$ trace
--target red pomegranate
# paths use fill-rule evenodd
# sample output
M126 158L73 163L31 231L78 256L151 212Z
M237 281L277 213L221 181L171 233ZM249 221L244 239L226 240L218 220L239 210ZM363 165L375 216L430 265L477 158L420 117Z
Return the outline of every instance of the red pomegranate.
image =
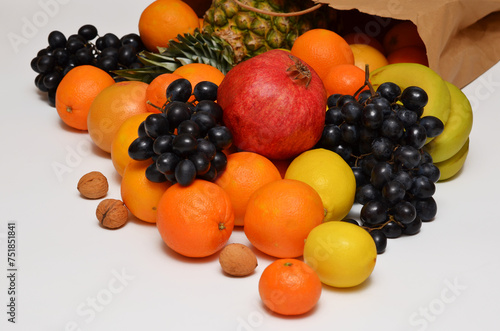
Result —
M240 149L258 153L271 159L289 159L314 146L320 138L323 130L325 117L327 94L322 81L314 70L304 62L286 51L280 50L271 50L240 63L228 72L219 87L217 101L223 109L223 122L233 134L233 144Z

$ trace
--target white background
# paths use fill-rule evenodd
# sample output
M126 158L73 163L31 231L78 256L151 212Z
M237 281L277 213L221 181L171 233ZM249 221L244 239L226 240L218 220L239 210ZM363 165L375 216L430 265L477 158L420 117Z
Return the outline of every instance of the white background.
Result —
M498 318L500 290L500 265L499 178L497 169L500 159L498 140L500 85L500 63L464 89L474 105L474 124L467 163L459 178L437 185L436 198L439 210L435 221L424 224L419 235L390 240L386 252L378 257L376 268L367 282L358 288L343 290L324 287L321 299L314 311L302 317L284 318L271 314L261 305L257 288L260 273L272 260L259 253L259 266L254 274L245 278L229 278L222 273L216 256L197 260L183 258L165 247L155 227L133 220L117 231L105 230L99 226L94 213L98 202L81 198L76 188L77 180L85 173L96 170L105 174L111 183L107 198L120 198L119 181L108 155L92 147L88 134L72 130L62 124L56 112L37 91L33 82L36 75L28 65L38 50L47 46L47 35L56 28L69 36L85 23L95 24L101 35L111 31L119 36L136 31L140 13L149 4L148 0L121 2L112 1L25 0L2 2L0 6L2 35L0 105L0 330L7 330L260 330L472 330L493 330ZM18 258L16 324L7 323L7 224L10 220L17 222ZM249 244L241 230L236 230L229 241ZM23 43L14 46L8 39L9 34L25 38ZM26 22L37 23L36 30L26 31ZM54 171L60 165L66 166L67 172Z

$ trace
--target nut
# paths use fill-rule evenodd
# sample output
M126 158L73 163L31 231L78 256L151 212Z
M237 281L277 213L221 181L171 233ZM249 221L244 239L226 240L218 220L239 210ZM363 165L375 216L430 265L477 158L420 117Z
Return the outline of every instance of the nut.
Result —
M107 193L109 188L107 178L101 173L97 171L92 172L88 173L81 177L78 183L77 188L80 193L85 197L91 199L98 199L104 197Z
M96 215L101 225L105 227L105 228L114 229L118 228L122 226L127 222L128 218L128 210L125 205L121 200L113 199L105 199L98 204L96 211Z
M237 243L233 243L228 245L221 250L219 257L219 262L224 272L230 275L235 276L246 276L252 273L258 265L256 256L255 255L250 248L242 244Z

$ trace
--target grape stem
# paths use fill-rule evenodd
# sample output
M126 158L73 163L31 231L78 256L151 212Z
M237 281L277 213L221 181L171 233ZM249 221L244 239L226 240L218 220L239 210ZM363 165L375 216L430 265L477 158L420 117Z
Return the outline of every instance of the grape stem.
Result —
M146 103L149 105L150 105L155 108L161 111L162 111L162 108L159 107L148 100L147 101Z
M360 226L369 232L373 231L374 230L380 230L389 223L391 222L395 222L396 223L400 226L403 226L400 222L396 221L392 215L389 215L389 219L385 222L376 227L374 227Z
M353 96L356 97L364 88L368 86L369 89L372 97L376 96L377 94L374 89L370 81L369 80L369 64L366 64L365 67L365 80L363 85L355 92Z

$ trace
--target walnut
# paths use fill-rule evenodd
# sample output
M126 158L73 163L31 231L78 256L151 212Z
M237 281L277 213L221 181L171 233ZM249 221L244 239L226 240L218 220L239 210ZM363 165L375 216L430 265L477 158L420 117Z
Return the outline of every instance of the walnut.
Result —
M219 262L224 272L230 275L235 276L246 276L252 273L257 266L258 265L256 256L255 255L250 248L242 244L237 243L233 243L228 245L224 247L220 253L219 258Z
M113 199L106 199L100 202L96 210L96 215L101 225L105 227L105 228L114 229L118 228L122 226L127 222L128 218L128 210L125 205L121 200Z
M101 173L97 171L93 171L88 173L81 177L78 183L77 188L80 193L85 197L89 199L98 199L104 197L107 193L109 188L107 178Z

